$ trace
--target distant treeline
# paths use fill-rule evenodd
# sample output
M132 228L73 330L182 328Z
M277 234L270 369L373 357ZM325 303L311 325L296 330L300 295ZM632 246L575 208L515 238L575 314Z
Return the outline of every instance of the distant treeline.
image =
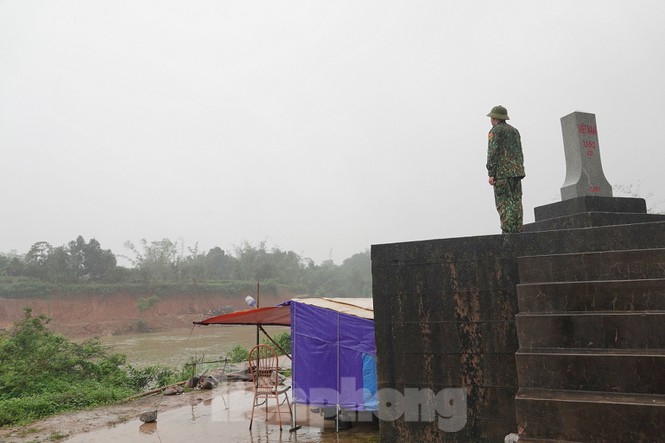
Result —
M44 241L36 242L25 255L0 255L0 296L10 297L44 295L57 288L67 287L84 291L86 287L100 291L112 291L113 289L138 290L146 285L189 291L208 291L213 288L238 292L259 280L262 286L286 287L292 291L319 296L350 297L371 297L371 274L369 250L355 254L338 265L329 260L317 266L311 259L303 258L294 252L269 247L263 242L256 246L245 242L230 254L218 247L213 248L206 252L199 251L198 246L185 248L180 242L167 239L156 241L141 240L139 246L127 241L126 246L131 253L131 257L121 256L131 263L131 267L119 266L116 255L109 249L103 249L95 238L86 241L81 235L67 244L55 247Z

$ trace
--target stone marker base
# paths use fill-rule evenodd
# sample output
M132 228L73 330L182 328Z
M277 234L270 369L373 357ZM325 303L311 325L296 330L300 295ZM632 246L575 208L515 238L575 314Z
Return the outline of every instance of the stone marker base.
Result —
M657 214L648 214L645 200L640 198L600 197L592 196L584 196L554 203L534 208L535 222L524 226L524 231L529 232L604 226L628 224L648 222L661 220L665 221L665 215Z

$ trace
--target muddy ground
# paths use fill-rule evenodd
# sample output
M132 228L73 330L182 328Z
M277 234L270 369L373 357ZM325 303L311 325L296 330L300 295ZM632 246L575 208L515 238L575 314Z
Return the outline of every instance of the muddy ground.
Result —
M57 415L22 427L0 428L0 442L5 443L48 442L63 441L72 436L98 429L113 427L119 424L137 419L142 412L158 408L159 413L183 406L194 405L212 400L216 390L203 390L185 392L179 395L165 396L160 394L141 398L116 405L100 407L94 409Z
M352 429L339 433L335 430L335 422L326 420L306 405L297 405L297 424L301 426L297 432L290 433L291 422L286 405L281 406L284 431L279 430L275 406L257 408L252 432L247 429L251 415L252 393L252 383L237 378L245 373L240 363L227 372L229 379L216 370L212 374L222 382L213 390L201 389L186 390L178 395L154 394L119 404L82 411L62 414L19 427L0 429L0 443L35 443L58 442L85 443L151 442L168 443L222 441L226 443L262 442L273 441L301 443L378 443L378 425L372 422L354 423ZM142 412L158 410L156 423L143 423L138 419Z

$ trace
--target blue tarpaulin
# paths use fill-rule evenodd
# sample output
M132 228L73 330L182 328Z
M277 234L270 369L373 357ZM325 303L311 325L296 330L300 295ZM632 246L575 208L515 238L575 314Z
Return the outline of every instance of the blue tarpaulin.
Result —
M295 299L285 303L290 307L292 352L293 357L292 376L293 398L295 402L319 406L328 406L337 405L345 410L368 411L377 411L376 351L373 319L367 317L367 309L357 311L352 299L323 299L327 302L322 306L311 299ZM353 315L360 311L363 317Z

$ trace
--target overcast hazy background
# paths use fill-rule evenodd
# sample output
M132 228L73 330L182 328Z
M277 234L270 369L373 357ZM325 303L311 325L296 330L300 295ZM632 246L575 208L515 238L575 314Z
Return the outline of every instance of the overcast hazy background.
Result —
M633 186L656 209L665 210L663 122L665 118L665 1L619 1L336 1L0 0L0 251L24 253L38 240L60 246L82 234L119 254L126 254L125 241L179 239L204 251L217 245L229 251L244 241L290 250L319 262L331 258L337 263L373 244L500 233L499 225L485 168L489 108L503 103L522 135L527 175L524 183L525 222L533 221L533 207L558 201L566 170L559 118L577 110L596 114L604 172L611 185Z

